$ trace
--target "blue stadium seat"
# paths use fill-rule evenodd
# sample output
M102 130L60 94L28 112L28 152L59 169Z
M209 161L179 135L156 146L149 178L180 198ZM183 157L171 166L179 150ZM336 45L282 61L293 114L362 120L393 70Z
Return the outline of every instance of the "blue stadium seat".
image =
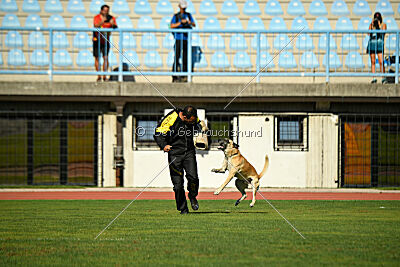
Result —
M92 42L87 33L83 32L79 32L75 34L73 41L73 47L80 49L87 49L91 47L92 47Z
M350 52L349 52L345 59L345 66L351 69L363 69L365 66L363 62L362 57L358 52L354 51Z
M16 31L9 31L6 36L5 39L5 43L6 47L21 47L23 46L23 42L22 37L20 33Z
M132 34L128 32L124 32L122 38L122 45L123 49L136 49L137 45L136 43L136 39Z
M279 55L279 59L278 63L279 67L286 69L290 69L298 67L297 66L297 64L292 52L284 51Z
M195 68L206 68L208 66L208 62L207 62L206 58L203 53L202 53L200 57L200 61L199 62L195 62L194 65Z
M61 2L58 0L47 0L45 4L44 9L47 13L61 13L63 12L63 8Z
M288 14L294 16L302 16L306 14L304 7L301 1L299 0L291 0L288 6L287 11Z
M283 15L283 11L281 6L278 0L269 0L266 5L264 11L265 14L267 15L274 16L278 16Z
M328 35L324 34L320 36L318 44L318 49L321 50L327 50L327 36ZM330 37L329 42L330 50L336 50L337 48L336 42L333 36L331 34Z
M88 26L88 24L85 17L81 15L74 15L76 16L72 17L70 24L70 28L87 28Z
M398 30L398 26L394 18L392 17L385 17L383 20L383 22L387 25L387 29L390 30Z
M342 38L340 46L342 50L358 50L359 48L359 44L358 46L357 40L354 34L344 34Z
M337 20L335 30L353 30L353 26L351 20L347 17L342 17Z
M366 35L362 42L362 45L363 49L366 49L368 45L369 39L369 35Z
M332 69L338 69L342 67L342 64L339 57L336 52L332 51L329 56L329 68ZM326 69L327 65L327 54L325 54L323 58L323 65Z
M187 0L188 8L187 6L186 11L192 14L192 15L196 14L196 10L191 0Z
M325 17L317 17L313 25L313 29L316 30L331 30L331 28L329 20Z
M171 16L166 16L164 17L160 20L159 29L163 29L165 30L170 28Z
M140 29L155 29L155 25L152 18L149 16L142 16L138 21L137 28Z
M248 47L245 39L243 35L244 34L233 34L230 39L230 45L229 45L231 50L246 50Z
M200 14L207 16L214 15L218 14L217 10L215 6L215 5L212 0L202 0L201 5L200 3L200 8L199 10Z
M211 66L218 69L223 69L228 68L230 67L230 63L228 58L226 54L225 53L221 51L218 51L214 53L211 58Z
M280 17L275 17L271 19L269 27L269 30L276 31L287 30L286 24L284 20Z
M348 9L347 4L343 1L345 0L337 0L332 4L331 9L331 14L337 16L346 16L350 15L350 13Z
M358 16L368 16L372 13L368 3L366 0L357 0L354 5L353 8L353 14L357 15Z
M397 13L400 14L400 3L398 6Z
M3 27L20 27L20 23L18 17L16 15L12 14L7 14L3 17L2 26Z
M233 64L234 67L240 69L247 69L252 67L251 61L249 55L244 51L239 51L234 55Z
M275 38L273 44L274 49L279 50L284 49L282 48L291 49L293 48L293 45L289 38L286 34L278 34Z
M157 51L148 51L145 56L144 61L145 66L149 67L150 68L158 68L162 66L163 64L161 57Z
M296 48L300 50L313 50L314 48L313 41L309 34L301 33L296 39Z
M82 67L93 67L94 65L94 58L92 54L89 50L81 50L78 54L76 60L76 62L77 66Z
M253 17L248 20L247 29L248 30L257 30L255 31L261 30L265 30L265 27L263 21L258 17Z
M89 9L90 13L95 14L99 14L100 12L100 10L101 6L105 4L104 0L92 0L90 4Z
M275 65L273 61L273 57L266 51L262 51L260 55L260 68L264 68L267 69L275 67Z
M310 5L309 9L309 13L314 16L326 16L328 13L325 5L323 1L321 0L313 0Z
M207 41L207 45L208 49L215 50L224 50L225 48L225 44L224 40L221 36L220 34L216 33L210 35Z
M48 27L51 28L62 28L66 27L65 25L64 18L59 15L53 15L49 18L48 23Z
M357 29L360 30L368 30L371 22L372 22L372 19L369 17L364 17L360 19L358 23Z
M162 44L163 48L164 48L169 50L173 48L175 43L175 39L173 35L169 33L167 33L163 39L163 46Z
M25 22L25 27L36 27L34 28L40 27L38 28L43 27L43 23L39 15L35 14L32 14L28 16Z
M303 68L308 69L314 69L319 67L320 65L316 56L312 51L308 51L303 53L300 59L300 64Z
M28 47L33 48L42 48L46 47L46 41L42 32L36 31L29 33L28 42Z
M235 1L233 0L225 0L222 6L221 11L222 14L228 16L235 16L240 14L239 10Z
M49 61L47 53L43 50L41 49L37 49L39 50L35 50L31 53L30 60L30 64L34 66L43 67L49 65Z
M129 17L127 16L120 16L116 19L118 27L122 29L132 29L133 27L133 25Z
M218 19L214 17L209 17L204 21L203 25L203 29L206 30L219 30L221 29L220 24Z
M226 22L225 27L226 30L243 30L243 27L241 21L236 17L229 17Z
M201 37L196 33L193 33L192 36L192 46L198 46L202 48L203 48L203 45Z
M13 49L8 52L7 60L7 64L10 66L22 66L26 65L26 59L24 53L19 49Z
M144 49L149 49L151 50L160 48L156 37L154 33L151 33L147 32L142 35L141 43L141 47Z
M265 34L261 34L260 37L260 50L269 50L270 46L268 42L267 37ZM256 50L257 48L257 35L254 35L253 39L252 37L251 45L252 49Z
M261 11L259 6L256 0L247 0L244 5L243 9L243 13L246 15L251 16L256 16L261 15Z
M24 0L22 6L22 8L23 12L30 13L39 13L41 10L40 6L38 2L38 0Z
M306 18L300 16L293 19L291 26L291 30L300 30L304 28L304 30L310 29L309 28L308 22L304 19Z
M17 4L15 0L2 0L0 6L0 11L8 13L11 12L18 12L18 8Z
M0 51L0 65L3 65L4 64L3 61L2 53Z
M170 51L168 54L167 58L166 63L168 67L172 67L174 62L174 58L175 54L174 51Z
M389 0L380 0L377 4L375 10L377 11L375 12L379 12L383 15L381 16L390 16L394 15L394 12L391 4Z
M69 46L68 38L64 32L53 32L53 47L56 48L68 48Z
M65 67L72 66L72 60L68 51L66 50L57 50L55 54L54 53L53 62L54 64L59 67Z
M146 0L137 0L134 7L134 11L136 14L143 15L147 15L152 14L152 10L150 5L148 1Z
M114 0L113 4L112 5L112 12L119 15L125 15L130 13L130 9L126 0Z
M168 0L159 0L156 6L156 13L163 15L169 15L174 13L174 10L170 1Z
M67 7L67 11L70 13L76 14L77 13L85 13L86 11L84 6L82 0L69 0Z
M385 48L390 51L394 51L396 48L396 35L394 34L389 34L385 43Z

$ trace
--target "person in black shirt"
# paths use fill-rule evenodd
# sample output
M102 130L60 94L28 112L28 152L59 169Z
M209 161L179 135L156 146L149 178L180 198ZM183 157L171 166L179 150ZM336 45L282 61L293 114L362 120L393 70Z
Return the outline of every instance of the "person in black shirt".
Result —
M197 169L197 165L193 135L197 131L206 131L206 126L204 122L199 120L197 116L197 110L192 106L188 106L183 109L175 109L166 115L160 122L155 130L154 138L161 150L168 153L169 169L175 195L177 210L181 211L181 214L186 214L189 212L186 199L184 187L184 181L183 176L185 171L186 178L188 182L187 185L188 194L193 210L197 210L199 207L197 199L199 185L199 181Z

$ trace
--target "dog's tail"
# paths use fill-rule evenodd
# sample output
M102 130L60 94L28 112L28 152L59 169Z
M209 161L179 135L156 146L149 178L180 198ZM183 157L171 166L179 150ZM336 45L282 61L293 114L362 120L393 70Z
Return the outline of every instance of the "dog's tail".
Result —
M269 159L267 154L265 157L265 161L263 169L258 176L259 180L262 176L263 178L263 176L267 170L267 169L269 165Z

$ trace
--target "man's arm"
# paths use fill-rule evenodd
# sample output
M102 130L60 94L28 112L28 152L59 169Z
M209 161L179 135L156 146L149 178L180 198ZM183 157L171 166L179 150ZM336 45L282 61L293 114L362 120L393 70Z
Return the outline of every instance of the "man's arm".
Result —
M189 12L189 23L193 26L191 27L196 27L196 25L193 18L191 14Z
M172 147L167 148L168 144L167 137L168 139L168 134L170 134L170 129L171 127L175 122L178 116L178 112L173 111L168 114L168 115L164 117L155 130L154 139L160 148L161 150L168 151Z
M100 15L101 16L95 16L94 19L94 27L98 28L102 26L104 23L105 19L104 17Z
M181 23L178 19L178 22L175 14L172 19L170 24L170 28L178 28L181 24Z

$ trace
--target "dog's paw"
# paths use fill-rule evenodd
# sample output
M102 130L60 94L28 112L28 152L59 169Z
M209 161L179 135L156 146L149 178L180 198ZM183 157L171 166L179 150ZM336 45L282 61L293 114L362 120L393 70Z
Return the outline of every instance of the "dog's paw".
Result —
M253 205L256 203L250 203L250 206L251 208L255 206Z
M214 195L219 195L220 193L219 189L218 191L217 189L214 193Z

